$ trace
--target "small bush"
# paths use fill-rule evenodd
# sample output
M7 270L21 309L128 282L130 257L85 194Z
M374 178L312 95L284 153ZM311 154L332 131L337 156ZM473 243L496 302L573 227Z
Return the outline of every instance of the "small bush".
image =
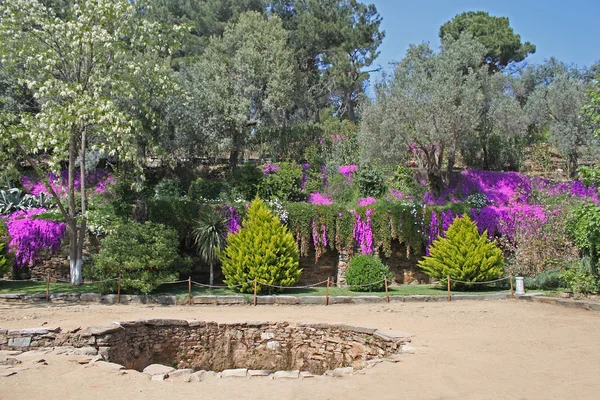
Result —
M388 266L384 265L381 260L371 255L356 255L350 261L350 265L346 274L346 280L350 290L355 291L363 292L381 291L385 290L385 284L384 280L387 276L388 283L392 281L393 275L390 271ZM376 284L368 285L377 282Z
M198 178L194 181L191 184L188 191L188 197L193 200L197 201L210 200L215 200L219 199L222 192L224 188L224 182L213 179Z
M573 294L582 295L597 293L600 288L598 277L592 272L592 268L589 259L584 259L572 265L561 272L560 277L566 284Z
M355 202L359 196L358 189L355 183L350 181L341 174L333 174L329 180L329 186L326 191L326 195L334 201L334 203L342 205L349 205Z
M383 174L376 168L369 166L362 166L357 173L357 181L360 197L374 197L376 198L384 194L386 190L385 180Z
M292 235L285 226L280 223L279 218L272 213L260 199L255 199L249 207L246 219L242 220L242 227L237 233L228 235L225 249L220 256L225 281L232 289L248 293L253 291L255 278L259 283L256 290L261 291L272 289L260 283L281 286L292 286L299 279L301 272L299 268L299 252L295 241Z
M564 287L565 283L561 276L561 269L552 269L539 274L533 278L525 277L525 288L533 290L550 290L559 288Z
M176 199L180 197L183 193L180 180L176 178L162 178L154 188L154 195L155 199Z
M257 194L259 186L264 177L263 173L257 166L250 164L245 164L245 165L238 167L231 175L228 180L229 182L229 193L233 200L240 198L244 200L250 200L255 198Z
M275 198L285 201L301 201L306 198L301 188L303 174L301 166L295 163L290 163L284 162L279 164L280 168L275 172L268 175L262 182L259 188L259 193L261 197L267 200Z
M457 217L447 231L445 238L439 237L433 243L430 248L430 255L419 261L419 266L430 276L439 281L445 281L449 275L452 279L467 282L484 282L494 280L502 275L504 262L502 252L494 243L487 240L487 230L483 234L479 234L476 224L465 214L463 217ZM456 288L470 286L457 283L452 285Z
M178 257L177 248L179 243L176 231L159 224L149 222L142 224L133 222L121 225L101 242L102 249L93 259L93 263L89 271L94 280L107 280L120 277L122 292L148 294L163 283L176 280L179 272L186 269L190 264ZM117 289L117 283L114 279L103 284L104 290L115 293Z

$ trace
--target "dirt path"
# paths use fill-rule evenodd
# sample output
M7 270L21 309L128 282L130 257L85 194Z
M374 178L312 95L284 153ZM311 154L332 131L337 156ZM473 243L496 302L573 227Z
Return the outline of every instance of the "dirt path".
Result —
M549 305L508 301L458 301L450 303L408 303L381 305L292 306L214 306L174 307L75 305L0 305L0 329L32 328L40 326L70 328L94 326L117 321L150 317L194 319L227 322L246 320L347 323L367 327L401 330L413 334L414 354L407 355L397 364L380 364L360 375L341 378L319 377L313 379L281 381L263 378L231 379L210 379L197 383L169 382L152 382L135 372L124 375L96 367L85 367L69 360L69 356L46 356L47 365L38 364L9 377L0 377L0 399L187 399L311 399L526 399L597 399L600 395L600 312L576 310Z

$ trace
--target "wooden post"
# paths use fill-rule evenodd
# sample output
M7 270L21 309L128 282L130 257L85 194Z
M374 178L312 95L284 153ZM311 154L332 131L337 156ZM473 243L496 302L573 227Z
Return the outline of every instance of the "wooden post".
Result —
M386 303L389 303L389 299L388 284L387 276L384 277L385 283L385 287L386 299Z
M118 298L117 296L117 304L120 304L120 293L121 289L120 282L120 277L118 277L117 280L118 285L117 294Z
M513 277L512 272L509 276L510 282L511 298L514 299L515 297L514 292L513 281Z
M447 299L449 303L451 300L451 291L450 286L451 288L451 282L449 274L447 277L447 290L448 292Z
M47 279L46 292L46 301L49 302L49 292L50 278L50 274L48 271L47 275Z
M191 276L189 276L188 281L188 305L190 305L192 304L191 297Z
M329 290L330 282L330 278L329 276L327 280L326 293L326 305L330 304L329 303Z
M254 284L254 300L253 302L254 306L257 306L257 281L255 277Z

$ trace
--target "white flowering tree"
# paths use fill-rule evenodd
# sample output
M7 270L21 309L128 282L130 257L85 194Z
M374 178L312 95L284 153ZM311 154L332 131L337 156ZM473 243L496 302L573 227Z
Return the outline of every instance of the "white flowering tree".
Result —
M140 16L145 10L140 3L123 0L72 0L54 8L44 0L12 0L0 2L0 46L1 66L17 76L20 84L30 92L36 104L35 110L6 112L0 117L0 144L6 153L21 153L39 173L42 167L36 160L36 155L42 153L48 157L50 167L55 171L60 170L62 164L68 165L67 205L57 202L67 223L70 247L70 275L72 284L82 284L82 251L86 225L85 153L92 149L139 167L136 139L142 125L125 111L125 104L139 104L139 82L151 82L158 91L166 92L171 88L168 49L161 41L160 29ZM145 118L153 120L152 110L142 110ZM82 181L78 189L75 184L77 173ZM47 189L57 197L48 183Z

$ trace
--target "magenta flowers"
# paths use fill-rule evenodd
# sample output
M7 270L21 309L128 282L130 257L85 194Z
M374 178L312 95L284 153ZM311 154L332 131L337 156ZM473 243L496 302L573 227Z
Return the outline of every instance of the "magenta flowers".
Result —
M343 175L347 178L351 178L353 173L357 171L358 170L358 166L356 165L348 165L344 166L340 166L338 169L338 172Z
M311 193L308 197L307 203L309 204L322 205L332 205L333 201L327 197L318 192L313 192L315 193Z

